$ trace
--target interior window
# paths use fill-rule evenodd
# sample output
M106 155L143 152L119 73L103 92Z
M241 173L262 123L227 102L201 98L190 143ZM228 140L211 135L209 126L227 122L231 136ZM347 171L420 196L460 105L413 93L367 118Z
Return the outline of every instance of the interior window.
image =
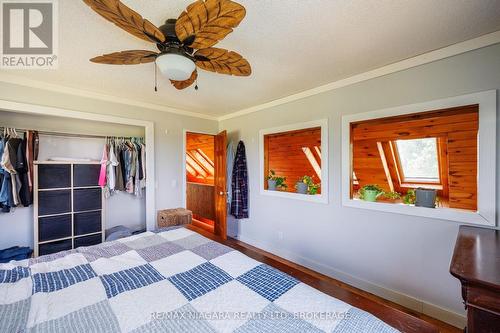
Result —
M321 143L321 127L316 127L264 135L264 188L267 190L299 193L304 194L315 195L321 193L322 162Z
M423 139L401 140L396 140L397 153L403 178L405 182L434 182L438 183L440 181L439 172L439 165L437 143L437 138L421 138Z
M467 106L382 118L370 119L351 123L352 171L350 194L352 198L367 201L412 205L432 208L436 207L462 209L472 211L477 211L478 147L479 113L477 104Z

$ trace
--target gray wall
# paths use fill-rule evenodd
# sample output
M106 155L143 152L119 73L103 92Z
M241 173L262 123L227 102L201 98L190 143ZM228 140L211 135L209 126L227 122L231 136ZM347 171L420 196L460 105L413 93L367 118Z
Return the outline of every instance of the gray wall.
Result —
M221 122L219 129L227 129L232 140L242 139L246 145L250 184L250 219L238 222L240 238L244 241L329 275L365 288L411 307L457 323L462 318L449 313L464 314L459 282L449 274L449 265L459 225L453 222L343 207L341 203L341 163L347 163L341 160L341 116L385 108L500 88L500 44L493 46L306 98ZM259 195L259 178L258 133L261 129L323 118L329 118L329 176L330 201L327 205Z
M195 131L216 133L218 127L217 122L120 104L26 87L0 82L0 99L62 108L67 109L150 121L154 122L155 131L156 203L156 209L178 207L182 205L182 137L184 128ZM8 122L15 125L20 121L26 124L27 128L35 126L39 129L65 131L76 133L86 133L112 135L138 135L143 132L136 127L85 121L54 117L50 117L37 124L37 117L29 116L10 115L0 110L0 126ZM18 212L11 214L0 214L0 248L15 245L32 245L32 216L30 211L19 208ZM109 201L108 210L115 210L117 219L125 218L123 210L118 211L123 204L114 205L115 201ZM137 221L131 220L127 214L127 224L142 224L144 218L141 212L134 211Z

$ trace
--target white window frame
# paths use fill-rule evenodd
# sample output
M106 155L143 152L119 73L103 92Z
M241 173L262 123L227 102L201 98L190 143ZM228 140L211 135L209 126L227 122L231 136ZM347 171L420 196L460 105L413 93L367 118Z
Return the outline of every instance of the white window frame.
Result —
M259 187L261 195L313 202L327 204L328 202L328 186L329 188L328 167L329 158L328 149L328 119L320 119L322 120L317 120L287 125L273 128L263 129L259 131L259 168L260 170ZM317 195L311 195L280 191L270 191L265 189L264 184L266 175L264 173L264 135L277 134L285 132L312 128L321 127L321 194Z
M488 91L414 104L350 115L342 116L342 202L343 206L366 209L452 221L477 225L496 226L496 128L497 94L496 90ZM352 168L350 127L351 123L381 118L463 106L474 104L479 104L478 163L478 208L477 212L446 208L429 208L379 202L370 202L350 198Z
M441 161L439 154L439 148L438 137L425 137L427 138L410 139L392 140L391 143L394 150L395 159L396 167L396 171L400 177L401 185L408 184L414 184L418 185L421 184L425 185L430 184L442 184L441 173L442 168ZM403 164L400 149L399 151L398 141L406 141L419 140L422 139L434 139L436 148L436 157L438 169L438 176L436 181L436 178L415 177L413 178L406 175Z

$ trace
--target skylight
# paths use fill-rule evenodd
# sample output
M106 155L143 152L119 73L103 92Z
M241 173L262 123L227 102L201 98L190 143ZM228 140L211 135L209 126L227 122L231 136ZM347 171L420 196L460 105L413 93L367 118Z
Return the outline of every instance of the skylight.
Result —
M437 149L437 138L422 138L424 139L400 140L396 140L397 152L399 156L399 160L403 175L403 177L406 181L411 180L433 181L438 182L440 178L439 175L439 165Z

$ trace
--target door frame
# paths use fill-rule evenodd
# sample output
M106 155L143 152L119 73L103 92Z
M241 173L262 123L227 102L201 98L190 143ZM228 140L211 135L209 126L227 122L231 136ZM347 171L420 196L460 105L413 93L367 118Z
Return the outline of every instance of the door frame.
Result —
M182 147L182 182L181 186L182 192L182 207L186 209L187 203L187 180L186 159L187 137L187 133L193 133L200 134L209 135L214 137L214 150L215 148L215 137L221 132L216 130L216 133L206 132L208 131L202 131L192 130L184 128L183 130ZM216 218L213 231L217 235L217 220ZM224 237L227 232L227 223L224 231L222 236L220 237ZM214 192L216 188L214 185ZM214 205L216 203L214 200ZM227 216L227 209L226 214Z

